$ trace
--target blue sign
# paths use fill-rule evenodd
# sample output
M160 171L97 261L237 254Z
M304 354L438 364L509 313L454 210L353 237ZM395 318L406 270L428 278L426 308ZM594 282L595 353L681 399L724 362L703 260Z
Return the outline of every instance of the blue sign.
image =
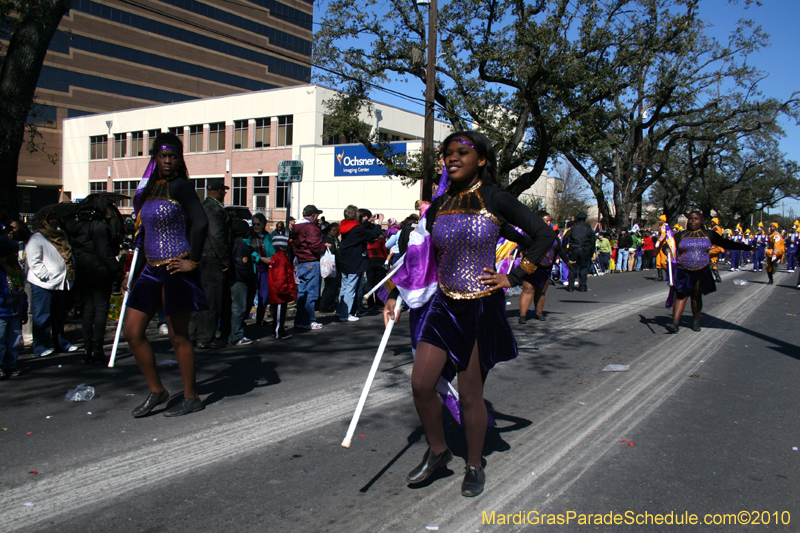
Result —
M388 173L386 167L362 145L354 146L340 146L335 149L334 174L335 177L356 176L384 176ZM407 152L407 147L406 143L391 144L395 154L403 154Z

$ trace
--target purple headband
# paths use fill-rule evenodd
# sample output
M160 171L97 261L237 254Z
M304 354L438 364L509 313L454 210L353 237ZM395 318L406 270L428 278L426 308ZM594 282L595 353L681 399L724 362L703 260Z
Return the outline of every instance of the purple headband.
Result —
M473 144L466 140L461 138L457 138L450 141L453 142L458 142L466 145L477 151L476 147Z
M183 151L179 148L174 146L168 145L162 145L158 147L159 148L155 151L156 155L160 150L170 149L180 154Z

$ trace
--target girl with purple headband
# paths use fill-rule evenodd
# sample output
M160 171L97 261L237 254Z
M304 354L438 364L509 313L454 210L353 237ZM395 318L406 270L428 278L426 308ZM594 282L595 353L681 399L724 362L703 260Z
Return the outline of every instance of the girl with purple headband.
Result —
M450 379L457 373L463 421L467 440L467 466L460 493L468 498L483 492L485 480L482 456L488 417L483 397L484 382L489 370L497 363L517 357L517 346L507 318L503 288L520 285L524 277L534 271L554 241L555 235L548 225L510 194L495 185L496 157L491 142L483 134L467 131L450 134L442 144L445 171L437 195L425 215L426 228L430 234L438 265L438 288L422 312L415 310L422 315L415 332L416 348L412 377L414 403L426 434L429 446L422 461L406 478L409 484L420 484L454 457L445 440L441 404L435 388L440 376ZM523 258L519 266L505 276L494 269L496 244L501 236L519 243ZM385 320L394 315L396 300L390 297L384 309ZM526 234L520 235L512 226L520 227ZM444 179L449 174L449 185Z
M202 289L200 272L198 266L206 236L208 220L188 175L184 161L181 140L172 133L162 133L155 138L151 152L152 156L134 197L134 213L136 221L135 243L140 252L137 264L131 266L136 273L145 261L144 269L133 283L123 329L134 356L149 385L150 393L144 403L133 410L133 416L138 418L148 415L157 405L167 402L171 396L161 382L152 348L145 335L146 328L155 313L163 307L170 338L178 362L184 388L182 401L163 412L168 417L184 415L205 408L197 393L194 353L189 336L189 323L192 312L208 309L206 296ZM123 282L123 290L128 290L126 278Z
M678 333L679 325L687 300L691 297L691 306L693 317L692 331L700 332L699 322L702 308L702 296L716 291L716 286L710 265L710 249L715 246L730 250L753 250L753 247L726 239L714 231L702 228L704 217L700 211L692 211L688 216L687 229L675 234L677 267L674 283L670 290L667 307L673 306L673 321L664 327L671 333Z

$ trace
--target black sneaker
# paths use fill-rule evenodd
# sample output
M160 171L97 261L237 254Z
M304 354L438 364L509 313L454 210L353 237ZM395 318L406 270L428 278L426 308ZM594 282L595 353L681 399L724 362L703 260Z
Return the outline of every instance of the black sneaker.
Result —
M518 323L521 324L525 324L526 322L526 317L524 316L520 316L518 319Z
M9 379L10 378L16 378L21 376L22 375L22 371L18 369L16 369L12 371L8 374Z
M669 323L665 327L669 333L678 333L679 331L679 327L677 323L673 322Z
M692 328L692 331L696 332L700 332L701 330L699 323L700 322L693 322Z

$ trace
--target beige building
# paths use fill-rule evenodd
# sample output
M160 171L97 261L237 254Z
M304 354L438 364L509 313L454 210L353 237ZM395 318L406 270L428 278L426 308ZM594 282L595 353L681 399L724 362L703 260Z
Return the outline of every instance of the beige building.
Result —
M161 131L172 131L183 137L186 165L201 199L205 197L205 186L209 179L221 179L231 188L225 200L226 205L246 206L253 212L261 212L274 221L285 218L290 185L277 180L279 160L302 160L304 168L302 182L291 186L291 214L297 218L304 204L315 204L330 221L342 219L343 208L351 203L400 220L412 212L414 203L420 196L420 185L404 186L399 178L385 177L385 169L359 144L330 144L322 137L326 102L335 92L313 84L70 118L63 120L63 156L61 162L64 190L75 201L93 192L115 192L132 195L148 163L150 141ZM370 124L401 153L421 150L424 116L375 102L375 116L361 116L363 121ZM448 123L436 122L434 140L441 141L450 131ZM130 200L120 203L121 212L131 212Z
M98 113L304 84L309 82L311 75L311 50L313 23L313 0L260 0L256 2L236 2L228 0L142 0L135 2L115 0L72 0L69 11L63 18L49 45L36 88L37 106L28 121L37 125L41 137L36 141L44 150L30 154L23 148L20 155L18 177L18 198L22 212L34 212L44 205L57 201L62 184L61 165L51 163L48 156L62 161L62 126L65 119ZM0 36L0 44L7 44L4 36Z

